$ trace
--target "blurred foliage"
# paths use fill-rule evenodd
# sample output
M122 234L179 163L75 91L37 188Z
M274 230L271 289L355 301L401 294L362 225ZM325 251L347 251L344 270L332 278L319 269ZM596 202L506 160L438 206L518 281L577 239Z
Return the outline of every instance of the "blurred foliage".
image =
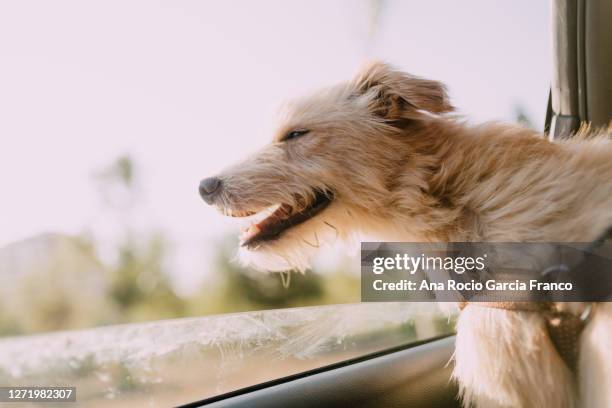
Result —
M133 186L135 177L134 170L134 163L129 155L122 155L115 160L112 164L96 175L100 180L104 180L106 183L113 184L117 183L130 189Z
M109 296L117 306L125 321L137 321L176 317L184 315L186 308L185 303L174 291L167 275L163 269L164 258L166 249L163 239L160 235L154 235L145 242L144 248L140 248L131 238L118 247L119 256L117 265L111 269L110 278Z
M138 197L138 173L133 159L128 155L122 155L116 159L109 165L98 171L93 176L94 184L98 191L102 202L109 210L115 212L115 216L121 218L129 215L129 211L135 204Z
M528 114L525 108L521 105L516 105L514 111L515 118L516 122L526 127L533 129L535 129L534 121L532 119Z
M237 251L235 240L229 238L220 244L214 269L220 279L216 285L205 284L191 300L192 313L196 315L291 307L327 304L359 302L360 284L359 277L340 271L322 271L311 270L304 274L296 272L288 272L284 280L280 273L269 273L254 271L243 267L234 259Z
M384 0L369 0L369 34L368 32L370 38L374 37L380 29L381 19L382 12L385 7L386 1Z
M6 279L0 286L0 335L13 335L188 316L312 305L359 302L359 275L346 273L342 264L337 271L310 271L304 274L294 272L283 282L280 274L256 272L240 266L234 259L238 248L235 237L219 241L212 269L203 285L191 294L181 296L175 291L167 264L170 248L163 234L157 231L142 231L132 226L131 219L138 197L139 173L136 165L128 155L123 155L94 175L93 180L99 191L101 201L106 209L104 222L114 225L119 233L109 261L100 260L95 240L84 236L69 236L57 234L44 234L0 249L0 278Z
M68 237L56 234L47 234L25 241L21 244L27 250L24 255L31 251L30 256L17 257L13 261L14 269L3 272L3 278L7 280L2 289L0 316L0 334L18 334L69 328L87 327L116 321L117 311L114 304L106 295L105 285L107 280L106 269L98 260L95 254L93 245L83 238Z

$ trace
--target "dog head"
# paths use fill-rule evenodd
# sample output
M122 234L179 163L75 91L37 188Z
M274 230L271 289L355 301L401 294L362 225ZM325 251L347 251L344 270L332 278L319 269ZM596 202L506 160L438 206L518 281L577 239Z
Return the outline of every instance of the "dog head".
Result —
M337 237L347 238L357 231L367 231L369 226L382 222L390 209L398 205L396 190L402 178L411 177L411 172L399 171L410 161L414 151L410 148L409 133L436 114L452 111L444 86L440 83L416 77L396 70L383 63L373 63L366 67L352 80L289 103L285 106L278 132L271 143L252 156L217 175L200 182L200 193L207 203L216 207L226 215L237 217L253 217L257 220L243 232L241 240L241 259L256 267L269 270L306 269L311 254L324 242ZM408 181L418 194L419 180ZM401 201L411 194L403 191Z

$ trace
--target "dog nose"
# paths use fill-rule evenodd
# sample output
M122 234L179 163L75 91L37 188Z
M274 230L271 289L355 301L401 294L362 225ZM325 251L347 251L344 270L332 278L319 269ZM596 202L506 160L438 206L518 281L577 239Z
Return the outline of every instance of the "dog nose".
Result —
M207 204L212 204L214 197L219 190L221 185L221 180L216 177L211 177L202 180L199 185L199 192L201 196Z

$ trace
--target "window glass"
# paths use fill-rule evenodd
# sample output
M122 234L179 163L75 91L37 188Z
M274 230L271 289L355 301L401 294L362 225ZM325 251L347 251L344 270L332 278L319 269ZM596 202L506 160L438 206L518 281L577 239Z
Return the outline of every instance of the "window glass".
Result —
M126 325L86 330L0 339L0 384L7 386L36 386L69 385L77 387L78 406L122 407L127 406L173 406L198 400L230 391L405 344L451 333L453 329L452 314L442 312L432 303L371 303L264 311Z

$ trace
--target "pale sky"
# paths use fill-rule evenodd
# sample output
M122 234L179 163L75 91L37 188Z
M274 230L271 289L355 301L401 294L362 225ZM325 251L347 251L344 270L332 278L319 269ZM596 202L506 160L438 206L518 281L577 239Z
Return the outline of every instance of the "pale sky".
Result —
M142 171L142 199L135 212L134 224L143 229L165 231L174 248L170 262L173 275L180 284L187 287L205 275L211 254L204 249L212 239L238 230L236 220L224 218L203 204L197 193L198 180L239 159L268 141L274 128L276 110L284 100L309 90L349 78L367 58L384 59L412 73L448 83L453 103L473 121L513 120L516 105L523 105L536 124L542 127L551 73L549 2L528 0L412 1L383 1L376 34L370 38L371 0L305 1L78 1L2 1L0 5L0 239L0 246L44 232L76 234L88 230L102 242L113 240L113 230L108 226L92 181L92 174L122 154L129 153Z

